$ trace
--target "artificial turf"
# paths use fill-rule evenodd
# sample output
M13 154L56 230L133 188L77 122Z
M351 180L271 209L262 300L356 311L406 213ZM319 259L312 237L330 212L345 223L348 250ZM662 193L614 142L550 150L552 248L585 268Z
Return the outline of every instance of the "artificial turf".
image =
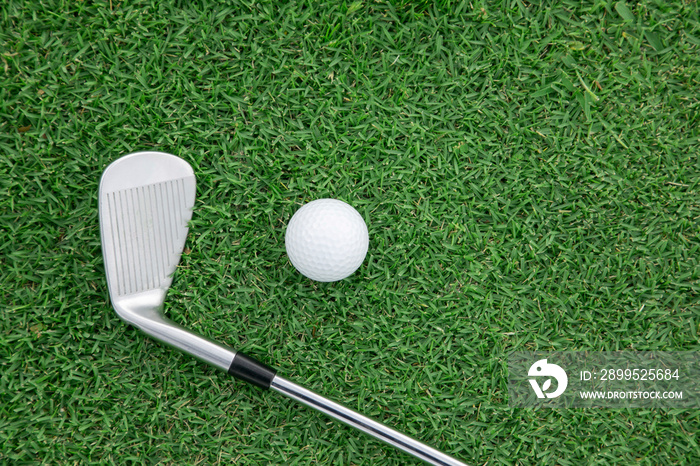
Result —
M120 321L109 304L100 248L96 193L101 171L119 156L138 150L159 150L179 155L193 165L198 181L198 194L186 250L167 299L167 312L174 320L276 366L283 375L473 464L700 464L699 410L514 409L507 406L507 356L522 350L652 350L697 351L700 329L699 204L700 30L697 2L557 2L547 6L525 2L212 2L9 0L0 5L0 285L0 464L410 464L408 456L275 394L248 386L153 341ZM288 262L284 248L285 223L302 204L321 197L339 198L354 205L369 223L370 253L359 271L341 283L319 284L302 277Z

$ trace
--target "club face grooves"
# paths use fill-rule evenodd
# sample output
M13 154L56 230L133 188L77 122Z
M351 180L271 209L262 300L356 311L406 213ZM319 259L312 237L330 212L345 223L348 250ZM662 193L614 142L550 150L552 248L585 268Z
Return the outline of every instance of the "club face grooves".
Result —
M187 218L182 215L188 210L186 200L182 197L184 179L178 179L147 186L105 193L107 211L105 215L111 227L111 242L104 247L112 249L104 253L114 258L115 275L114 292L117 297L160 288L176 268L187 231Z

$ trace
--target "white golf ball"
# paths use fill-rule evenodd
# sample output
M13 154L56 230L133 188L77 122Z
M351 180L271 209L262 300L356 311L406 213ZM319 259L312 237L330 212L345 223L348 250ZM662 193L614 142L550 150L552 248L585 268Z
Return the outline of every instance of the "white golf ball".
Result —
M319 199L302 206L292 217L286 229L285 240L286 251L291 262L300 273L309 278L321 282L338 281L351 275L362 263L367 253L369 242L368 229L361 215L352 207L346 203L335 199Z

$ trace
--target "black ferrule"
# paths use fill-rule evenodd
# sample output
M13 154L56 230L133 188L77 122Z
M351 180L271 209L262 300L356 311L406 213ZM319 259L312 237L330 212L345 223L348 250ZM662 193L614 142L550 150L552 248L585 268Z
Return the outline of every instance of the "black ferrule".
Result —
M276 374L275 370L268 366L241 352L237 352L228 370L230 375L264 389L269 389L271 383Z

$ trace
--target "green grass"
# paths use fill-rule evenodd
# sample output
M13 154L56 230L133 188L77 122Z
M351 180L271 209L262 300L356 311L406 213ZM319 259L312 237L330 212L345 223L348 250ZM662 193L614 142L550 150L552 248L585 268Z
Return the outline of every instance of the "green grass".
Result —
M121 322L110 307L101 258L96 195L100 174L107 164L130 151L153 149L174 153L192 163L198 178L198 196L185 254L166 303L171 318L274 365L286 376L473 464L699 464L699 411L605 410L528 410L507 408L506 356L521 350L698 350L700 327L700 164L698 160L700 111L700 19L696 2L566 2L545 8L523 2L419 2L290 3L111 1L9 0L0 7L0 285L0 464L408 464L409 457L277 395L248 386L153 341ZM284 225L299 206L319 197L335 197L353 204L368 221L371 243L366 262L352 278L333 284L313 283L295 272L284 255Z

